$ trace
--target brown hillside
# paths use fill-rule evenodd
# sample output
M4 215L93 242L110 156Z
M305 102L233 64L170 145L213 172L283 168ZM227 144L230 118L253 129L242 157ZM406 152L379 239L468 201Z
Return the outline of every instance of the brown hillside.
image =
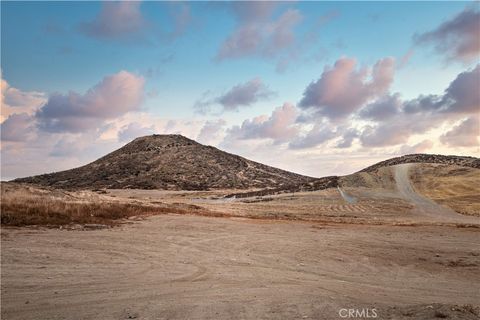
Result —
M408 163L425 163L454 165L475 168L480 169L480 159L475 157L465 156L444 155L426 154L410 154L385 160L363 169L359 172L371 172L377 170L378 168L391 166L399 164Z
M293 173L248 160L239 156L227 153L210 146L205 146L183 136L179 135L152 135L138 138L119 149L91 163L81 167L65 171L18 179L14 182L23 182L68 189L91 188L113 188L120 189L127 188L181 190L200 190L233 188L237 189L258 188L280 188L284 186L304 183L314 180L312 178Z
M359 187L372 188L395 189L395 182L391 166L407 163L414 163L425 164L426 167L437 164L445 166L462 167L470 168L472 172L478 172L480 168L480 159L475 157L461 156L431 155L432 154L412 154L386 160L379 162L360 171L346 176L332 176L319 178L297 184L292 184L275 188L254 191L252 192L240 192L229 195L230 197L234 196L238 198L282 193L312 191L339 187Z

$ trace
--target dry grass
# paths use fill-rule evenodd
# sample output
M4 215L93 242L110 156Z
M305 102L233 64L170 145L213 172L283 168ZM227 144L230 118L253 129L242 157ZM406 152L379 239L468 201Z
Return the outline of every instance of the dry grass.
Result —
M447 165L420 165L415 168L415 172L411 175L415 188L418 192L440 204L447 206L460 213L473 216L480 216L480 189L479 185L480 177L480 169Z
M84 203L66 202L59 200L43 200L33 199L26 201L6 201L2 203L1 220L2 225L18 226L33 225L57 225L80 224L112 224L114 220L147 214L160 213L155 207L144 207L132 204L112 203Z
M129 203L118 201L109 201L94 193L89 192L77 193L66 193L61 191L14 184L2 183L1 190L1 224L11 226L24 226L31 225L54 226L80 224L93 224L114 225L125 219L135 216L144 216L171 213L182 214L193 214L207 216L225 216L220 213L210 211L195 205L158 203L154 205L139 203Z
M354 223L370 223L374 224L402 220L411 216L410 211L413 207L402 199L389 194L385 198L382 194L374 199L371 194L364 194L371 189L363 188L345 190L360 200L355 204L348 204L342 198L337 189L330 189L312 192L306 192L239 199L217 199L213 193L207 197L199 198L194 194L173 194L163 195L159 192L156 196L150 192L145 196L137 195L138 201L147 201L151 198L160 199L165 202L178 201L200 205L213 211L219 211L234 216L257 219L310 221ZM117 196L125 191L119 192L108 190ZM374 196L378 195L373 191Z
M382 167L370 172L359 172L346 176L340 177L339 182L340 186L344 188L347 187L356 188L360 187L369 188L379 188L387 190L395 190L396 186L392 167Z

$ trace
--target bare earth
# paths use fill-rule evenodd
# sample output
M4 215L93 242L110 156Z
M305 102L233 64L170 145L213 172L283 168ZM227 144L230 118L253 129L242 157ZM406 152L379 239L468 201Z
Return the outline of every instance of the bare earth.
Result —
M2 319L210 319L336 319L340 308L376 308L383 318L388 318L396 310L413 305L437 303L446 304L477 304L480 290L480 253L478 229L443 227L408 227L312 224L303 222L281 222L169 215L151 217L145 221L107 230L85 231L2 229Z
M222 200L218 192L175 192L128 190L111 190L95 199L149 203L190 203L238 217L219 218L169 214L130 220L118 227L90 231L40 228L2 228L1 275L1 319L344 319L338 314L341 309L375 310L379 319L479 319L480 279L480 218L459 214L417 193L410 180L411 166L391 166L391 177L385 179L383 188L343 186L344 191L359 200L352 204L346 203L336 189L247 199ZM275 221L270 218L284 218L303 221ZM261 217L269 219L249 219L237 216Z

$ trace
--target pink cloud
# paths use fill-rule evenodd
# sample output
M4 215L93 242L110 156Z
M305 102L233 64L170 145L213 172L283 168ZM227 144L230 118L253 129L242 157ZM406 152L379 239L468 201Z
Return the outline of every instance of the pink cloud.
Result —
M1 98L0 102L1 108L1 117L0 121L6 120L10 115L24 113L31 115L47 101L45 94L41 92L31 91L23 91L14 87L10 86L4 78L0 79L1 83Z
M360 111L359 115L362 119L374 121L375 124L365 127L360 136L360 141L364 147L383 147L406 143L412 135L425 133L432 129L438 128L447 121L452 122L464 118L466 114L473 116L439 138L443 143L452 147L457 146L474 146L478 135L478 121L477 116L480 109L480 93L478 89L480 85L480 64L474 68L460 73L450 84L442 95L428 95L405 101L400 100L398 95L388 96L372 103Z
M238 139L242 140L251 139L272 139L276 144L290 140L298 134L298 130L296 126L294 126L298 111L296 107L289 103L284 103L284 105L275 109L270 116L264 115L256 117L252 119L248 119L243 122L241 126L235 126L230 129L226 138L227 139Z
M333 67L327 67L318 80L310 83L305 90L302 99L299 104L301 108L316 110L319 115L325 116L331 118L341 118L350 115L367 102L387 92L393 80L394 72L394 58L385 58L377 62L371 69L367 68L363 68L357 69L357 60L349 58L342 58L336 61Z
M125 71L120 71L119 73L105 77L102 81L90 89L83 95L75 92L71 92L65 95L61 94L54 94L50 96L48 101L36 114L40 127L44 130L54 132L77 132L98 127L104 120L116 118L129 112L139 110L141 104L144 96L144 78Z

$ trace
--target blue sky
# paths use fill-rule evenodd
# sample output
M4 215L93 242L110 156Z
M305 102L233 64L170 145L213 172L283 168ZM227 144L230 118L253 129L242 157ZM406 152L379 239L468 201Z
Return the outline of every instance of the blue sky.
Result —
M2 45L1 56L2 81L20 92L41 94L44 100L38 100L35 109L24 106L34 118L32 127L39 131L37 135L51 139L50 149L59 145L59 141L77 139L101 145L99 151L119 146L126 141L118 141L119 132L131 123L138 123L139 132L174 130L196 139L207 121L218 122L221 128L208 143L288 169L292 160L300 154L314 154L311 166L318 162L318 156L336 156L339 151L321 143L309 143L309 149L292 150L287 145L295 139L303 139L314 127L336 131L339 139L342 131L356 127L366 138L368 121L358 118L355 113L386 94L399 94L404 104L423 95L442 95L460 73L473 70L479 61L476 43L470 44L469 51L452 58L438 50L443 41L460 48L464 40L450 40L458 33L473 29L478 22L478 2L287 2L264 4L257 2L232 3L222 2L153 2L129 3L120 11L117 3L82 2L2 2L1 6ZM387 57L395 63L387 89L377 96L370 96L350 108L349 122L332 118L326 110L334 105L317 105L320 116L310 120L305 126L297 120L287 124L297 128L289 139L278 139L279 134L245 133L234 135L245 121L262 122L287 102L302 114L315 111L315 106L299 105L309 84L322 78L323 73L341 59L355 59L355 72L364 68L369 70L362 81L369 82L374 64ZM136 76L125 81L142 81L142 102L123 113L109 113L93 127L84 125L85 131L71 130L42 130L42 121L50 114L51 96L57 94L67 96L70 91L82 95L109 76L123 71ZM440 137L473 112L470 106L448 124L440 122L422 137L409 136L407 140L393 144L381 144L382 148L367 149L368 142L350 150L352 157L373 158L399 153L399 148L411 146L427 140L434 144L429 151L465 153L478 152L478 143L458 148L450 144L435 144ZM26 173L39 173L52 168L31 163L34 157L29 150L35 147L35 141L3 140L2 153L8 163L10 149L29 158ZM230 109L220 103L220 98L235 88L239 89L253 79L254 97L249 100L244 97ZM100 153L80 150L65 156L64 166L84 163ZM457 31L453 22L447 31L439 28L467 10L471 21ZM276 163L258 149L290 153L285 163ZM2 163L4 176L20 176L23 169ZM231 38L235 38L234 45L222 57L222 49ZM198 112L200 102L209 107L207 112ZM2 122L15 112L2 111ZM235 37L236 33L249 30L248 36ZM128 24L126 28L121 22L126 11ZM328 101L321 94L317 92L318 101ZM351 170L360 164L356 162L344 170ZM51 150L46 153L47 158L56 153ZM296 171L312 172L295 166ZM2 131L15 125L2 125ZM265 119L251 120L265 114ZM76 106L64 105L65 110ZM381 123L369 123L374 127Z

